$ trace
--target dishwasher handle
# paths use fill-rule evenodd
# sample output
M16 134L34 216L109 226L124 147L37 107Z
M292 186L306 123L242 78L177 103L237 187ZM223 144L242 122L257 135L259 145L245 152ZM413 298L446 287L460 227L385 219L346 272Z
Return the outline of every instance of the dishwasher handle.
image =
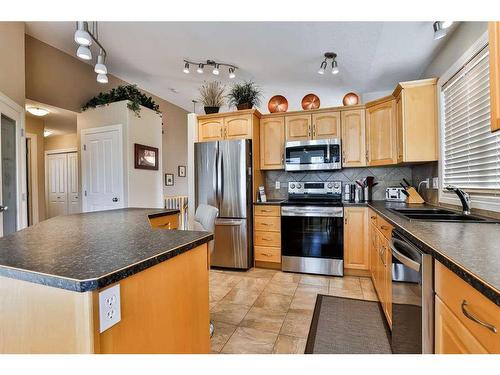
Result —
M401 248L405 252L416 255L416 256L421 257L420 253L416 250L410 245L405 242L395 238L391 238L389 242L389 246L391 250L393 256L397 259L404 265L418 272L419 272L421 267L421 263L416 261L408 256L408 254L404 254L399 250L398 250L397 246Z

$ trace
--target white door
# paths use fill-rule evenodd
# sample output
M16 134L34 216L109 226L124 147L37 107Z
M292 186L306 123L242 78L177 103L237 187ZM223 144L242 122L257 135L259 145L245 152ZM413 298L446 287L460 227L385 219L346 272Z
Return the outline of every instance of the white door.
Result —
M47 214L48 218L68 214L68 169L67 154L62 153L60 154L49 154L47 157L48 181L47 186L48 192L47 194L48 202L47 206L48 210Z
M67 154L68 186L68 214L72 214L81 212L80 206L79 175L78 160L78 156L76 152L72 152Z
M81 138L82 146L82 170L83 206L82 208L84 212L124 208L123 175L124 163L122 133L121 126L108 127L89 129L83 130Z

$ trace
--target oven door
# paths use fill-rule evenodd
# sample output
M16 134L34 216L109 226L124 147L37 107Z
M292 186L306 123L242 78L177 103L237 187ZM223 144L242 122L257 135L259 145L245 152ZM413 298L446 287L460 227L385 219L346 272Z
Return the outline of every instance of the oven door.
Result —
M328 140L322 140L300 141L287 142L285 146L285 169L288 171L315 170L320 170L341 169L341 150L340 141L337 139L330 139Z
M282 270L287 271L333 275L343 275L343 209L339 207L323 207L316 209L306 206L295 207L291 206L283 206L281 220L282 240Z

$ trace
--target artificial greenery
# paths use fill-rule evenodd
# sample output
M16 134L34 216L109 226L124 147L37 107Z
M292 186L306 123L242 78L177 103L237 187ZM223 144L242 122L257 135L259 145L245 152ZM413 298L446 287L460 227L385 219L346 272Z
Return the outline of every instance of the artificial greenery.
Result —
M231 89L228 95L229 103L230 105L239 106L237 105L249 104L251 107L260 105L261 100L261 96L262 96L260 88L252 81L245 81L245 82L234 85Z
M98 106L105 105L116 102L126 100L128 100L127 107L136 114L137 117L140 117L140 105L154 110L156 113L161 114L159 107L152 98L147 96L140 91L139 90L136 85L121 85L105 93L101 92L95 97L91 99L82 107L82 112L90 108L95 108Z
M222 107L224 104L224 96L225 86L221 83L217 81L210 82L205 82L199 89L200 96L200 100L205 107Z

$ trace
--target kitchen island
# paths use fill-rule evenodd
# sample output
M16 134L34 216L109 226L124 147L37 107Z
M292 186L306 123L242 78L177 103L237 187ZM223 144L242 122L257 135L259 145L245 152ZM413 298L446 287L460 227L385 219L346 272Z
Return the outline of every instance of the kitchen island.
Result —
M208 253L207 244L213 237L212 233L204 232L158 229L151 226L150 218L173 214L167 210L129 208L125 209L57 217L0 239L0 353L209 353ZM99 311L99 292L119 284L121 321L102 332Z

